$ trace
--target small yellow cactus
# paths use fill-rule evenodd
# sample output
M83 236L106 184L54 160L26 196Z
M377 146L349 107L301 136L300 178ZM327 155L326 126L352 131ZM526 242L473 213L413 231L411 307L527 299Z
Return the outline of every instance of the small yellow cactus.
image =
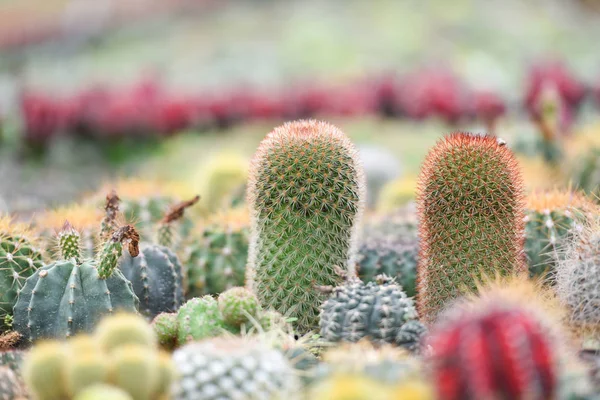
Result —
M395 180L387 184L382 188L377 206L377 209L381 211L389 211L404 206L415 199L416 188L417 186L417 181L415 176L407 176L397 180Z

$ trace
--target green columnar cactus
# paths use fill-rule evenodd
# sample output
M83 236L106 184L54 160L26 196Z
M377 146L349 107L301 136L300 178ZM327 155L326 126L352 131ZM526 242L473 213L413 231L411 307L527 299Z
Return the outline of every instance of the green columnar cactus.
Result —
M428 323L433 322L442 308L451 300L469 292L476 292L476 282L486 275L510 275L525 271L523 247L523 186L517 161L502 140L489 136L477 136L464 133L454 133L441 140L429 153L424 163L419 180L417 198L419 221L420 251L417 272L417 307L422 318Z
M220 311L216 300L210 296L205 296L201 298L194 298L186 302L179 310L177 315L178 333L178 344L181 345L193 340L200 340L220 335L226 330L235 331L226 324Z
M417 314L412 299L408 298L399 286L385 276L380 276L379 284L372 282L365 284L357 278L351 278L342 286L334 288L326 288L332 293L329 299L323 304L320 319L320 334L327 342L356 342L365 338L379 344L388 343L396 344L412 351L419 350L421 338L426 331L425 327L417 320Z
M101 317L119 309L136 312L139 301L133 292L131 284L115 266L122 250L122 242L128 241L130 253L137 252L137 234L131 226L124 226L115 232L105 245L97 261L85 261L79 265L76 261L77 256L68 260L55 262L39 269L27 279L14 308L14 329L22 335L24 340L33 341L42 338L62 338L71 336L80 331L91 331ZM69 243L69 251L62 249L62 253L72 255L73 243L77 241L77 232L69 227L63 233L63 243Z
M251 164L247 197L251 215L251 235L247 274L249 288L255 292L264 308L271 308L296 319L296 328L300 332L309 331L318 325L319 306L323 297L314 286L339 284L341 280L334 270L335 265L353 271L359 221L364 207L365 195L365 177L354 146L340 130L326 122L298 121L285 124L275 129L262 141Z
M198 297L209 294L218 294L232 287L244 285L246 264L248 256L249 236L249 217L246 210L233 209L210 216L197 232L193 233L191 242L185 246L188 254L183 258L187 273L187 298Z
M34 246L32 241L28 238L29 234L27 229L24 225L15 223L8 217L0 217L0 334L9 329L5 322L6 317L11 318L13 314L13 308L17 300L18 291L23 287L25 280L35 272L38 268L42 267L42 255Z
M218 305L223 317L225 323L234 326L239 326L249 321L249 318L253 318L256 317L260 309L257 297L250 291L242 287L235 287L220 294L218 298Z
M28 398L25 389L20 381L14 371L7 367L0 367L0 400L24 400Z
M108 400L106 399L115 400L133 400L133 398L126 392L116 387L110 385L102 384L96 384L98 385L93 385L80 392L75 398L74 400Z
M203 399L207 400L226 399L253 400L299 399L299 383L290 364L281 352L258 341L246 340L242 338L217 338L197 343L191 343L175 351L173 355L174 362L181 378L175 383L172 395L174 400L188 400Z
M533 193L528 196L526 209L525 242L525 250L531 276L545 276L553 280L554 271L557 259L561 256L561 250L567 245L570 231L583 229L583 225L594 207L591 201L578 193L567 190L554 190L549 192Z
M357 269L359 277L363 282L371 282L375 281L377 276L382 274L395 278L397 282L401 285L407 296L412 297L416 295L416 269L419 246L417 231L412 229L405 232L398 232L398 236L372 236L368 237L364 240L359 248L357 260Z

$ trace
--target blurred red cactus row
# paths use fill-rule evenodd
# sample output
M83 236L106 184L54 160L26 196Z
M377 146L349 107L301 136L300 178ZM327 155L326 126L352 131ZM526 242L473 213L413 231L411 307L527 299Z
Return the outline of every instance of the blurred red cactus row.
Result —
M24 137L26 144L43 145L57 135L63 134L101 139L115 139L124 137L167 136L185 129L226 128L237 122L260 119L292 119L319 116L354 116L379 114L386 117L415 119L438 118L451 125L477 119L492 131L495 121L510 109L524 109L534 121L541 118L541 108L551 92L558 97L563 124L569 125L587 94L594 93L600 105L600 88L589 88L579 80L560 62L551 62L533 66L528 74L522 106L509 106L501 95L492 91L472 90L454 74L440 69L426 69L404 75L389 74L373 77L342 85L324 85L314 84L294 85L285 90L263 91L247 86L219 93L176 94L168 91L158 79L145 79L131 86L118 88L93 86L66 97L61 97L31 89L24 90L21 95L21 108L25 128Z

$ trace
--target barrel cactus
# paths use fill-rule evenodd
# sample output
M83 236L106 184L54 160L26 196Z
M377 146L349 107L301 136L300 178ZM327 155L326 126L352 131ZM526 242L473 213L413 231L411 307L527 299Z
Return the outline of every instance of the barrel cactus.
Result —
M55 262L39 269L27 279L14 308L14 329L20 333L26 341L32 341L43 338L63 338L71 336L80 331L91 331L102 316L119 309L136 312L139 301L132 289L131 284L116 267L123 248L123 243L127 243L130 253L137 252L137 234L131 226L127 225L117 230L105 244L97 260L82 260L79 250L79 234L67 223L60 234L61 251L64 260Z
M338 285L342 280L335 271L335 266L353 271L359 221L364 207L365 195L365 177L354 146L340 130L329 124L312 120L287 123L273 130L261 143L251 163L247 197L251 216L251 232L247 274L248 287L256 293L264 309L273 309L296 319L295 325L299 332L309 331L318 325L319 306L323 298L315 285Z
M43 266L42 255L35 245L35 242L31 235L30 231L26 225L14 222L10 217L0 217L0 334L10 328L6 323L13 316L13 308L16 303L18 293L24 285L27 278L34 274L36 270Z
M563 248L567 245L570 231L583 229L583 225L594 207L593 203L581 194L570 190L553 190L544 192L534 192L528 196L526 208L525 243L525 250L531 276L547 276L552 279L557 259L561 256Z
M173 359L180 376L179 381L175 384L172 396L174 400L197 399L213 400L220 399L255 400L295 399L300 398L299 381L287 359L280 351L272 348L258 340L239 338L216 338L205 341L187 344L173 353Z
M414 352L419 349L422 336L426 331L425 327L417 320L418 316L412 300L406 296L400 287L387 277L380 277L377 283L371 282L366 284L355 278L350 279L343 286L326 289L332 293L329 299L323 304L319 322L321 335L326 341L333 342L343 341L348 342L356 342L365 338L379 344L388 343L396 344Z
M249 217L247 211L243 209L233 209L210 215L195 231L191 236L191 240L185 246L186 254L182 259L187 271L187 298L198 297L209 294L218 294L232 287L244 285L246 264L248 256L249 236Z
M419 179L417 198L419 222L420 251L417 272L417 308L425 322L432 323L447 302L469 292L477 291L476 283L486 276L505 276L523 272L526 268L523 249L524 208L523 199L523 185L516 159L501 139L490 136L480 136L463 133L454 133L440 140L426 157Z

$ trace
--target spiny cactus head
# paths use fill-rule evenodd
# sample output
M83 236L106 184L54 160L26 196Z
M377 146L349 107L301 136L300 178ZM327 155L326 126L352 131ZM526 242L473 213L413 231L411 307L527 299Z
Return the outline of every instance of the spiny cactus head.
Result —
M49 341L47 342L41 342L32 348L23 361L22 370L23 378L27 386L33 395L41 399L61 399L68 398L65 386L57 383L64 381L64 369L67 362L65 344L55 341Z
M164 349L171 350L176 346L178 331L177 313L160 313L153 319L152 326L159 343Z
M161 371L158 364L158 353L154 350L148 349L148 347L133 343L129 343L115 348L111 355L111 366L109 374L109 380L127 392L135 399L144 399L155 398L161 384Z
M517 160L502 140L492 136L482 136L463 133L453 133L440 140L429 152L422 167L417 187L417 200L420 243L417 290L417 304L421 317L429 323L434 321L437 314L447 301L475 289L475 281L486 275L509 275L526 270L523 248L524 206L523 184Z
M553 399L557 391L558 379L558 356L555 351L554 343L548 336L544 325L533 315L523 308L498 303L493 307L467 310L438 320L433 329L428 344L433 348L428 360L432 370L432 381L436 383L438 397L451 400L469 399L513 398L518 399Z
M200 298L192 298L182 305L177 314L178 332L178 344L181 345L191 341L204 339L219 335L223 333L227 327L219 310L217 301L212 297L208 295Z
M85 388L85 389L78 393L74 400L103 400L107 399L116 400L134 400L128 393L117 387L106 384L96 384Z
M250 291L242 287L234 287L220 294L218 298L218 304L221 312L226 323L235 326L239 326L246 322L257 314L260 309L260 306L257 297Z
M140 239L139 235L134 227L130 225L125 225L115 231L109 239L105 243L101 253L100 252L97 266L99 278L105 279L111 276L117 265L118 260L122 254L123 245L126 244L129 253L132 257L136 257L139 253L139 243Z
M80 255L80 235L78 231L73 228L69 221L65 221L62 229L58 235L58 242L61 253L62 259L67 260L74 258L79 261Z
M96 329L95 335L100 345L105 351L110 352L123 345L132 343L152 349L156 347L157 343L157 338L150 324L140 315L129 313L119 313L105 317L101 320Z

